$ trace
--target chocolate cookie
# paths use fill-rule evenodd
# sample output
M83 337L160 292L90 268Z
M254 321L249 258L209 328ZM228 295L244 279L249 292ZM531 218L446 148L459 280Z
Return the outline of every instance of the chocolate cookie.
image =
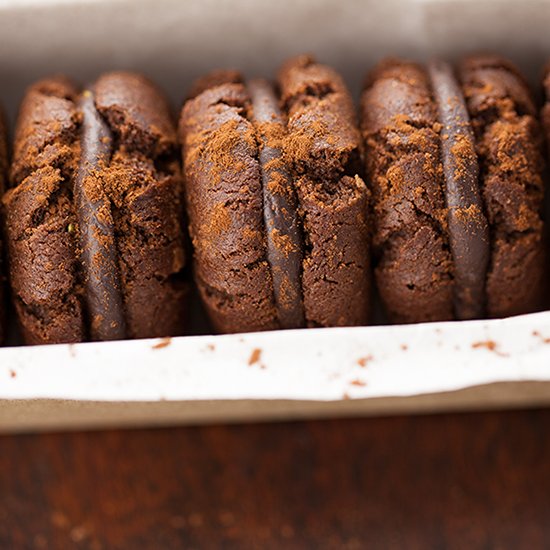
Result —
M3 111L0 109L0 198L5 191L8 168L8 151L6 126ZM4 254L4 250L2 246L2 241L0 238L0 345L4 340L5 314L6 299L5 298L5 267L3 264Z
M181 176L178 159L175 128L165 97L151 82L138 74L114 72L103 75L91 86L81 92L71 81L61 77L42 80L29 89L21 106L16 130L10 189L3 198L13 300L25 340L29 343L71 342L164 336L182 333L184 288L180 277L185 264L181 224Z
M509 316L533 311L542 307L544 267L541 214L543 197L541 135L532 98L524 80L508 61L494 56L475 56L462 60L457 75L447 63L434 61L425 66L398 60L383 61L369 76L362 96L362 131L366 149L366 166L373 193L374 225L373 251L378 289L392 321L410 322Z
M367 324L369 308L369 235L367 205L368 191L360 176L362 149L351 98L340 77L331 69L305 55L291 60L282 67L278 76L278 93L269 82L262 80L245 81L234 71L218 72L202 79L194 86L192 96L185 104L180 119L180 135L183 146L185 191L194 256L194 271L198 288L215 328L222 332L256 331L269 329Z

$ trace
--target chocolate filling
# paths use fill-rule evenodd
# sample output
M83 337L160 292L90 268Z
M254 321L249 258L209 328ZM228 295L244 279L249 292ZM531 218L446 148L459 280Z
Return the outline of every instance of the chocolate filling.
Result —
M83 116L81 139L81 154L73 189L74 199L79 227L82 267L88 313L91 321L90 336L91 340L110 340L126 338L126 331L113 219L108 198L103 190L98 173L110 160L112 152L112 136L109 128L96 109L93 92L85 90L82 94L78 104Z
M305 324L301 279L303 242L299 224L297 209L297 200L292 184L290 172L283 162L281 145L285 124L272 86L266 80L256 79L248 83L248 90L252 101L253 113L252 117L260 142L260 151L259 158L262 176L263 212L266 230L267 250L267 258L271 269L277 313L281 328L302 328Z
M483 205L479 187L479 169L473 133L468 113L462 93L449 64L441 61L433 61L428 64L428 71L441 125L441 153L445 183L445 195L448 212L449 240L454 266L454 304L455 314L458 319L484 318L486 301L485 286L490 255L490 248L488 224L483 209Z

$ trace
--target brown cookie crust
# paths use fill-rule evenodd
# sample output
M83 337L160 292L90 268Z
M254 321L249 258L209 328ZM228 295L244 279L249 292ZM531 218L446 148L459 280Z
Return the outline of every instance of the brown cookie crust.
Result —
M361 99L362 131L366 149L366 166L373 197L374 226L373 247L377 285L390 319L394 322L415 322L453 319L453 265L449 246L447 212L443 190L443 175L440 147L440 127L426 72L417 64L389 59L377 66L369 76Z
M298 175L306 175L312 179L329 182L344 174L353 176L361 170L362 145L353 101L342 79L332 68L318 63L310 56L303 55L288 60L280 69L278 75L282 105L288 119L288 135L286 153L289 162Z
M139 74L128 72L117 71L103 74L96 82L94 87L97 108L119 138L121 147L128 151L136 151L144 155L150 156L155 160L163 154L174 154L177 138L176 132L171 111L163 92L147 78Z
M179 126L183 151L186 199L190 233L193 245L195 280L214 327L221 332L241 332L274 329L279 327L273 295L272 277L267 259L262 203L261 171L259 161L259 149L253 125L250 121L250 99L244 84L227 83L207 89L184 105Z
M78 342L85 338L84 314L82 304L82 288L78 280L76 254L76 220L72 198L72 186L68 184L73 175L79 154L79 129L81 117L75 105L78 89L65 78L53 78L38 82L29 89L21 106L16 127L13 162L11 168L11 189L3 196L6 242L9 259L10 279L14 304L25 341L32 344L56 342Z
M330 68L317 63L310 56L300 56L290 60L282 66L278 76L282 102L288 118L285 159L298 179L296 183L303 225L305 245L302 276L305 313L307 326L329 326L364 325L368 323L370 300L370 272L368 210L368 191L361 177L362 146L352 99L340 76Z
M515 67L506 60L495 56L475 56L463 60L459 68L459 74L476 138L476 148L480 166L480 186L489 223L492 253L487 280L487 312L490 317L503 317L534 311L542 307L544 275L543 223L541 218L543 195L543 167L541 130L536 118L536 109L527 85Z
M359 175L344 176L327 188L304 176L296 184L300 203L306 245L303 263L303 285L304 305L308 327L358 326L367 324L370 305L368 199L365 185Z
M38 81L27 90L20 107L15 130L13 156L10 171L10 186L16 186L35 170L48 166L63 168L64 175L70 175L76 166L78 154L77 140L81 117L75 106L79 90L73 82L63 76L59 76Z

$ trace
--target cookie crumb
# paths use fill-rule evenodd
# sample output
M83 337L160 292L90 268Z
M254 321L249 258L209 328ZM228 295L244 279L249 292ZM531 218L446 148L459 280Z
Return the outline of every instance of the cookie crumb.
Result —
M495 351L497 347L497 343L491 340L487 340L489 341L482 341L476 342L472 344L472 348L476 349L481 348L485 348L489 350L490 351Z
M152 347L153 350L161 349L166 347L170 345L171 343L171 339L170 337L167 337L160 339L160 341L154 345Z
M403 351L407 351L408 349L408 345L406 344L402 344L401 343L400 348Z
M499 345L494 341L488 340L486 341L481 341L473 343L472 346L473 349L477 349L484 348L498 355L506 358L509 354L501 352L497 349Z
M10 370L9 373L11 378L16 378L17 374L14 370Z
M368 363L374 359L374 357L373 356L369 354L369 355L362 357L357 360L357 364L361 367L365 367Z
M259 362L261 357L262 350L259 348L255 348L252 352L248 361L248 365L251 366Z
M543 344L550 344L550 338L546 337L543 337L541 333L535 330L532 333L533 336L539 338Z
M351 385L359 387L363 387L366 386L366 382L363 381L359 379L355 379L350 382L350 386Z

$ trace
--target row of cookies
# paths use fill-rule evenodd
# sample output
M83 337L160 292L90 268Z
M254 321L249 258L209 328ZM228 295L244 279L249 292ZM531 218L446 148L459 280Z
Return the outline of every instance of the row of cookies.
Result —
M537 108L525 80L511 62L495 56L470 56L455 67L440 61L420 64L398 60L384 61L367 75L358 114L350 94L338 72L303 55L283 64L274 83L263 79L246 80L238 71L217 71L197 80L183 106L177 128L164 94L142 75L121 72L107 73L85 89L63 77L47 78L30 87L21 105L15 132L12 159L8 169L5 141L0 137L0 171L10 173L2 202L6 272L17 321L27 344L165 336L185 333L189 272L216 332L238 332L287 328L368 325L374 286L392 323L510 316L544 307L545 259L543 237L543 138ZM544 107L542 121L550 133L550 107Z

